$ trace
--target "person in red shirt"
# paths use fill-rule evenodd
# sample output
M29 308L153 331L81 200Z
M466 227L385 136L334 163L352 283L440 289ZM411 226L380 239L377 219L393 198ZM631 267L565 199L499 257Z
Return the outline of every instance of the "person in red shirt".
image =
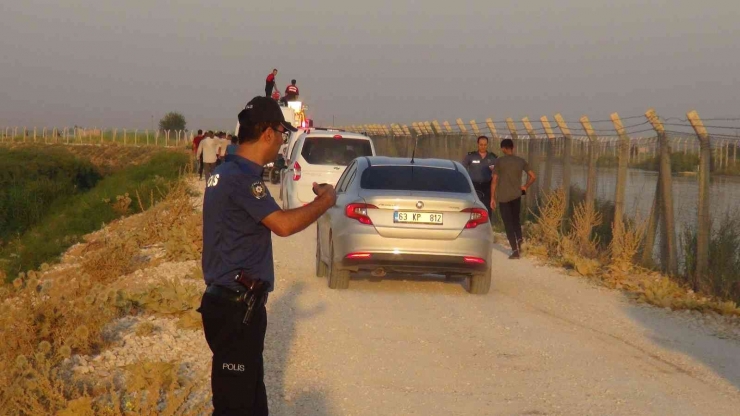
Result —
M197 150L200 143L203 139L204 137L203 133L201 129L200 128L197 132L197 136L193 138L193 153L197 155ZM203 165L202 154L199 159L199 175L200 179L202 179L203 169Z
M265 92L265 96L269 98L270 97L273 90L279 93L279 91L276 86L276 80L275 78L278 72L278 70L277 69L273 69L273 71L268 75L266 79Z
M291 80L291 84L287 87L285 91L285 95L280 101L286 104L286 106L288 101L297 101L297 98L299 94L299 90L297 86L296 85L296 81L295 79Z

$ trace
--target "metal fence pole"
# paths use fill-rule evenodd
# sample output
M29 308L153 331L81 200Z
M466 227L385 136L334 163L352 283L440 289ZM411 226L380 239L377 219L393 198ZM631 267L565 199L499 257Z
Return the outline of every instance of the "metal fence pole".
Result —
M675 220L673 207L672 188L671 165L671 150L663 124L659 119L654 110L650 109L644 114L650 122L658 135L660 150L660 166L659 181L661 182L662 204L661 215L662 219L661 224L661 245L662 251L661 256L661 260L663 268L666 272L673 275L677 275L678 271Z

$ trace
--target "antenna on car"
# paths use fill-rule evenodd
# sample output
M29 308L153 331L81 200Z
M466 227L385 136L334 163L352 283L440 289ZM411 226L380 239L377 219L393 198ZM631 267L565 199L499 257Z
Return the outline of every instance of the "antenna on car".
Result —
M410 163L413 164L414 164L415 151L418 143L418 136L415 137L415 142L414 147L412 151L412 155Z

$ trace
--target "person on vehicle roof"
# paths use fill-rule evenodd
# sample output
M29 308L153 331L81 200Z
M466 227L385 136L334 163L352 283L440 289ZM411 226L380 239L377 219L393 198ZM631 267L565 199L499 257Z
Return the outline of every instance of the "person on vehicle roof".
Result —
M266 79L265 92L265 96L269 98L274 90L279 96L279 91L277 87L276 86L276 76L278 72L278 70L277 69L273 69L273 71L268 75Z
M296 81L297 80L293 79L290 85L286 87L285 94L285 95L282 100L285 104L289 101L297 101L297 98L299 94L299 90L297 86L296 85Z

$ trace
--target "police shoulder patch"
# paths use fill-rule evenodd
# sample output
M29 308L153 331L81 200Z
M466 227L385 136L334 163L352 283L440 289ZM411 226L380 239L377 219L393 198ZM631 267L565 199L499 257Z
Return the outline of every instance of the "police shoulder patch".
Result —
M266 187L263 181L261 180L254 182L251 186L251 191L254 197L258 199L260 199L266 196Z

